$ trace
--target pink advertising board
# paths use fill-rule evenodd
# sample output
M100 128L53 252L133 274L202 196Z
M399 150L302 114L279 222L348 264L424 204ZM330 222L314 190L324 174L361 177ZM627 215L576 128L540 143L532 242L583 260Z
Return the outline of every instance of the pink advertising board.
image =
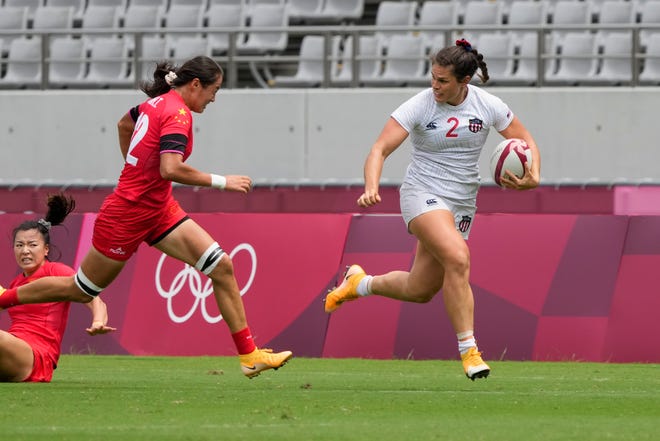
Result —
M660 362L660 323L655 319L660 303L656 287L660 285L660 217L575 214L479 214L476 219L469 242L472 256L472 285L476 301L476 335L487 359L534 360L573 360L633 362ZM332 315L324 314L322 301L327 290L337 283L346 265L357 262L372 274L411 267L415 245L399 215L211 213L192 214L232 257L253 333L259 346L292 349L297 356L438 359L456 359L456 340L443 309L441 293L427 304L409 304L371 296L346 305ZM207 278L144 244L103 296L110 309L111 323L119 328L118 333L91 338L83 332L89 318L85 307L73 307L62 351L81 353L153 355L230 355L235 353L229 334L215 305ZM63 262L75 266L89 245L94 213L72 215L63 228L54 229L53 238ZM0 242L6 251L0 254L0 284L6 284L17 272L10 245L12 228L29 215L0 214ZM0 312L0 328L8 328L8 317Z

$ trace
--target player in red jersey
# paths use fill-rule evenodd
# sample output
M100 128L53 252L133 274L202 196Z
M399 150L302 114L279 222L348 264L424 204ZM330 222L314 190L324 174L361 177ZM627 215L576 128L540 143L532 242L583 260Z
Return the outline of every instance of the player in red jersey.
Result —
M115 279L141 242L146 242L166 254L192 266L211 278L217 305L230 330L239 355L242 372L250 379L265 370L279 368L293 356L290 351L275 353L268 349L258 349L252 338L230 258L205 230L186 215L172 195L172 182L246 193L253 187L249 176L209 174L184 163L193 150L192 112L202 113L207 105L213 102L223 80L223 69L209 57L201 56L190 59L177 69L167 61L157 64L152 82L142 83L142 89L150 98L124 115L118 123L119 143L125 164L114 192L106 198L99 212L94 228L91 247L74 278L44 278L27 285L0 293L0 309L18 304L62 300L87 302L94 298Z
M70 302L52 302L17 306L9 310L11 325L8 331L0 331L0 381L13 382L49 382L57 365L61 349L62 338L66 327L70 306ZM64 264L47 260L50 249L50 227L61 223L75 206L74 201L61 195L50 196L48 202L49 209L44 219L25 221L13 230L13 245L16 261L22 272L10 283L10 287L18 287L42 277L53 276L72 276L76 271ZM92 324L86 331L91 335L113 332L115 328L107 326L107 311L104 302L98 297L86 304L92 312Z

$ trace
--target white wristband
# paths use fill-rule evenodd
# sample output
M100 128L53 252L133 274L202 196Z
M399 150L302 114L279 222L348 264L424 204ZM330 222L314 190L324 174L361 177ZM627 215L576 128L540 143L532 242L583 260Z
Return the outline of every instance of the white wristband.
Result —
M226 186L227 180L225 176L214 174L210 174L211 178L211 185L214 189L215 188L223 190Z

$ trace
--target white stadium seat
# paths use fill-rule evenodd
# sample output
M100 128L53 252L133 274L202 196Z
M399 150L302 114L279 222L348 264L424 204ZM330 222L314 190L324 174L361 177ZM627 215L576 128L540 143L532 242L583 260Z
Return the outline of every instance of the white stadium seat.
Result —
M212 4L207 12L207 28L238 28L245 25L246 18L243 9L241 5L223 4ZM229 48L230 40L230 33L214 32L208 32L207 37L209 42L209 46L213 54L224 54ZM243 34L237 34L237 43L239 38Z
M385 85L396 86L402 86L412 82L416 82L425 77L426 67L425 45L423 40L420 36L404 35L395 35L390 38L384 61L382 73L376 77L364 79L364 84L368 86L381 86Z
M20 38L12 41L10 44L7 57L5 61L6 70L5 74L0 80L0 84L4 87L13 87L18 88L33 87L40 86L42 79L41 65L42 49L42 43L40 38Z
M288 18L285 4L264 4L262 5L255 5L251 12L250 25L246 40L238 43L238 51L242 53L257 53L280 52L286 49L288 41L288 32L252 32L260 28L270 28L275 27L284 28L288 27Z
M560 83L570 85L581 84L591 79L596 75L597 69L597 60L594 56L597 54L598 50L596 43L596 38L593 34L578 32L566 33L561 41L561 46L559 51L558 66L556 71L547 75L545 80L549 83Z
M275 76L274 81L275 86L292 87L312 87L317 86L322 82L324 77L325 43L325 37L320 35L307 35L303 37L299 53L299 60L296 72L290 76L281 75ZM331 55L338 56L338 45L340 37L334 36L331 42Z

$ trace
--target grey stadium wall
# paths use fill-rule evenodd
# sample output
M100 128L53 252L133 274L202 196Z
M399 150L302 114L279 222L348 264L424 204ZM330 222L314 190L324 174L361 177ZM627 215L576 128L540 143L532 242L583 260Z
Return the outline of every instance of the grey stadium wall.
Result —
M195 148L189 163L211 172L249 174L258 184L313 183L355 183L361 181L363 159L393 109L421 89L275 90L223 90L202 115L195 115ZM493 88L489 89L508 103L532 133L541 149L544 183L608 183L620 181L660 181L660 153L655 129L660 88ZM0 141L4 154L0 185L64 183L76 183L86 185L113 184L122 165L117 145L116 122L130 107L145 99L140 91L0 91ZM384 182L399 183L408 162L409 146L407 142L388 159L383 174ZM488 184L488 154L501 137L492 131L480 162L484 183Z

